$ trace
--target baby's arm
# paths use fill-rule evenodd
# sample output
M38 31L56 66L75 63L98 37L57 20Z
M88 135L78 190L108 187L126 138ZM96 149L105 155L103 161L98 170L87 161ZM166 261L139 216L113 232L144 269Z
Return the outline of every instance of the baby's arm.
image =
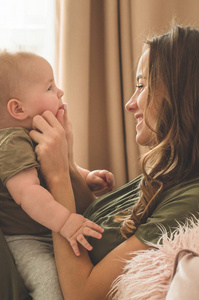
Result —
M21 205L22 209L33 219L44 226L55 232L59 232L66 238L67 238L76 254L79 255L77 243L73 240L79 241L87 250L91 250L91 247L84 237L84 235L89 235L96 238L101 238L101 234L98 232L103 232L102 228L94 223L87 220L81 215L75 214L71 214L70 211L57 202L55 200L49 192L49 191L42 187L40 184L36 169L32 168L20 172L16 175L7 180L6 185L7 188L13 198L18 205Z

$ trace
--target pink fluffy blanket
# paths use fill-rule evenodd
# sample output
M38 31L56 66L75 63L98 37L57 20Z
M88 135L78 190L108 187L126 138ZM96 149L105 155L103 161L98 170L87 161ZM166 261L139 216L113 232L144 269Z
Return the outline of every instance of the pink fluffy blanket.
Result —
M116 300L161 300L165 299L168 291L172 276L175 257L180 250L184 249L188 249L199 253L199 221L193 220L187 222L184 226L179 226L169 238L166 232L162 232L162 236L156 245L151 245L157 249L155 249L133 252L132 254L136 255L132 259L127 261L124 269L124 273L117 278L114 282L110 294L112 295L111 299Z

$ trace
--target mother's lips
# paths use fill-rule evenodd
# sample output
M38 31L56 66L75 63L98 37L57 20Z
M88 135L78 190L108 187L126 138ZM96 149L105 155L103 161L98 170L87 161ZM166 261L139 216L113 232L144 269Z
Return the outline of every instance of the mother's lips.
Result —
M137 130L142 123L143 121L143 114L136 114L134 115L137 120L137 123L136 128Z
M139 121L140 118L143 119L143 114L135 114L134 117Z

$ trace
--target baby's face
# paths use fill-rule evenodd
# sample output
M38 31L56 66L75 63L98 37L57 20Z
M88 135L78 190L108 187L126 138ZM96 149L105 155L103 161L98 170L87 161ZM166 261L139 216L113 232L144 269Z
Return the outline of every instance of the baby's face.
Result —
M26 69L26 76L23 82L22 99L24 106L29 118L32 119L36 115L41 115L44 111L48 110L52 112L56 116L58 109L62 106L63 102L62 101L63 91L57 88L55 82L52 68L47 61L40 57L34 57Z

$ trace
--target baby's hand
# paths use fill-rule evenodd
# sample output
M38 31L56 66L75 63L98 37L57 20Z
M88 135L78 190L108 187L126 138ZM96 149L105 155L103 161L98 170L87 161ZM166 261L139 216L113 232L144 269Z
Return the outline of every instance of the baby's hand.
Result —
M79 214L72 213L69 217L64 225L61 229L60 231L61 235L65 237L69 242L75 254L78 256L80 255L79 247L78 246L78 242L85 248L90 252L93 248L88 242L85 237L86 236L90 236L99 239L101 239L104 229L98 225Z
M115 182L114 175L110 172L106 170L96 170L89 173L86 178L86 181L91 191L96 192L102 191L106 189L109 191L112 191L115 185Z

